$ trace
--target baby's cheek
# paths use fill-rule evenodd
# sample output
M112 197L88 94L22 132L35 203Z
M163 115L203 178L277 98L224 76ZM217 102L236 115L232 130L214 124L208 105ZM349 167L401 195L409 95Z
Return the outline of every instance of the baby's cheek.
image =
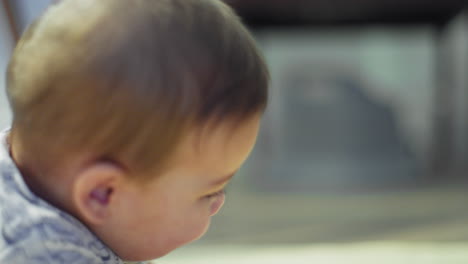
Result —
M210 224L209 209L209 204L205 203L202 208L196 211L190 216L186 216L186 221L184 226L186 227L185 233L185 237L186 243L191 242L198 239L204 235L208 229Z
M194 241L200 238L205 234L207 230L209 225L209 221L200 222L196 222L192 221L191 223L185 223L184 225L176 227L175 226L176 230L171 230L174 231L170 234L166 234L167 241L166 245L168 251L171 251L177 248Z

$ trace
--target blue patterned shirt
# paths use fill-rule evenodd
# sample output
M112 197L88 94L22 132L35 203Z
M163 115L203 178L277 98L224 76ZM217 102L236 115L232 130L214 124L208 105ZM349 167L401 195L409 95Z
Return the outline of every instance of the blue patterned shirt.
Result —
M51 205L38 197L29 190L15 164L9 154L9 149L6 139L7 132L0 133L0 263L5 264L112 264L122 264L123 262L77 219Z

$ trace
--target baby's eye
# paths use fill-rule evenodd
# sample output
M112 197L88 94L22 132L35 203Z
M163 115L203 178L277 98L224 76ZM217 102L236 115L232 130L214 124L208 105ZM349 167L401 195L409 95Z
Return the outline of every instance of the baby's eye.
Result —
M218 191L207 195L202 198L208 199L212 199L210 198L216 197L220 195L225 194L225 189L222 189Z

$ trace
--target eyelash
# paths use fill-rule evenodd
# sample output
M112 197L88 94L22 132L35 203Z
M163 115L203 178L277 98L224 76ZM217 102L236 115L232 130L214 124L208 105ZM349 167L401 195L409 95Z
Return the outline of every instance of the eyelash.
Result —
M225 189L222 189L218 191L207 195L205 196L204 197L204 198L209 199L220 195L225 193Z

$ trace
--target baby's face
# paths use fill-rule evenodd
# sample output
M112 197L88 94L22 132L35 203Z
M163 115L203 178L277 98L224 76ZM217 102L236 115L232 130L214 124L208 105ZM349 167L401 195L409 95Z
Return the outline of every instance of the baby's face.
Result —
M112 214L112 221L106 223L108 230L103 232L107 238L105 242L120 256L126 260L145 260L157 258L182 245L197 239L205 233L210 223L211 217L216 214L223 204L225 197L223 190L231 178L248 156L255 142L259 127L259 115L235 126L228 122L200 131L195 131L185 138L175 152L170 162L169 169L152 181L143 186L132 182L125 185L125 196L116 196L113 202L116 206Z

